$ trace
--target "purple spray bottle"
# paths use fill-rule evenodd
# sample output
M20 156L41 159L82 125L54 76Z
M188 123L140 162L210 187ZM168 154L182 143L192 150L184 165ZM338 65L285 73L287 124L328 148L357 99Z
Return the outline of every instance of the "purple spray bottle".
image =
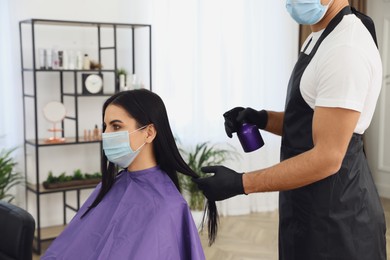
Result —
M260 148L264 145L264 142L261 135L259 130L256 125L249 124L245 122L244 122L237 132L237 135L242 146L244 151L247 153L254 151Z

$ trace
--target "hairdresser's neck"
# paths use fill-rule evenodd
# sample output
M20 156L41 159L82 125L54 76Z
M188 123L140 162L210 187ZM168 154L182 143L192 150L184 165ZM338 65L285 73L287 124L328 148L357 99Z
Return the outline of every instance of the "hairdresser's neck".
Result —
M312 25L311 24L311 28L312 32L316 32L326 28L332 19L345 7L349 5L348 0L333 0L333 2L329 7L326 14L325 15L321 21L316 24Z

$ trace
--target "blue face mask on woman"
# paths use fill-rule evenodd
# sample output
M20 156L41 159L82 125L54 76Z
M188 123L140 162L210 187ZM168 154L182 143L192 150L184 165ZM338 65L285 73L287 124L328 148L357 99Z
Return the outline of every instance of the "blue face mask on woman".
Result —
M129 135L146 127L147 126L142 127L137 129L131 132L126 131L122 131L107 133L102 133L102 139L103 149L106 156L109 161L117 165L122 168L127 168L134 160L139 153L140 149L145 145L145 143L135 150L132 149L130 145L130 140Z
M287 10L291 16L296 22L300 24L311 25L318 23L324 16L333 0L332 0L325 6L321 4L321 0L286 0L286 6Z

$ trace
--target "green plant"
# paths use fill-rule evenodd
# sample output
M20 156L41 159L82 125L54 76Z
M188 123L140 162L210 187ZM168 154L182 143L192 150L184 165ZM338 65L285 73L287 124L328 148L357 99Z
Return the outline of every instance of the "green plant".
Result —
M237 153L233 147L229 149L225 149L217 148L216 145L212 145L208 142L204 142L196 145L195 149L193 151L187 152L180 149L187 159L187 163L192 170L201 178L207 176L200 169L205 166L218 165L223 163L226 161L237 157ZM179 181L180 185L189 195L189 205L191 209L201 211L204 207L204 200L205 198L203 194L198 188L196 184L191 180L191 177L179 173Z
M10 194L9 192L11 188L21 183L24 178L20 173L15 171L15 167L17 163L11 155L15 149L2 149L0 152L0 200L5 200L10 202L14 199L14 195Z
M126 76L127 75L127 71L123 68L119 68L118 70L117 68L117 73L118 77L120 75L125 75Z
M100 179L102 178L102 174L99 172L95 172L97 173L91 174L85 173L84 177L86 178L84 179Z
M46 182L49 183L54 183L58 182L58 178L56 176L55 178L52 171L49 171L48 178L47 176Z
M72 178L74 180L81 180L85 179L85 178L80 169L76 169L78 170L75 170Z
M48 176L44 182L45 184L61 183L76 180L96 179L101 179L102 176L101 173L97 172L93 174L89 174L87 173L83 174L80 169L75 169L73 175L66 175L65 171L64 173L63 171L58 177L54 176L52 171L49 171L49 172Z

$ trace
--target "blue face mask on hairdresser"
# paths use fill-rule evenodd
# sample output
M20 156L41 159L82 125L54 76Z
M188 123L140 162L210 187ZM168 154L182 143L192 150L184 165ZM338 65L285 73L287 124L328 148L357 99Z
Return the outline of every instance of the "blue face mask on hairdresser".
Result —
M332 0L325 6L321 4L321 0L286 0L286 6L287 10L291 16L296 22L300 24L311 25L318 23L324 16L333 0Z
M102 143L104 152L108 160L122 168L127 168L134 160L139 153L140 149L145 145L145 143L135 150L135 151L131 148L129 135L142 129L147 126L142 127L137 129L131 132L126 131L122 131L107 133L102 133Z

